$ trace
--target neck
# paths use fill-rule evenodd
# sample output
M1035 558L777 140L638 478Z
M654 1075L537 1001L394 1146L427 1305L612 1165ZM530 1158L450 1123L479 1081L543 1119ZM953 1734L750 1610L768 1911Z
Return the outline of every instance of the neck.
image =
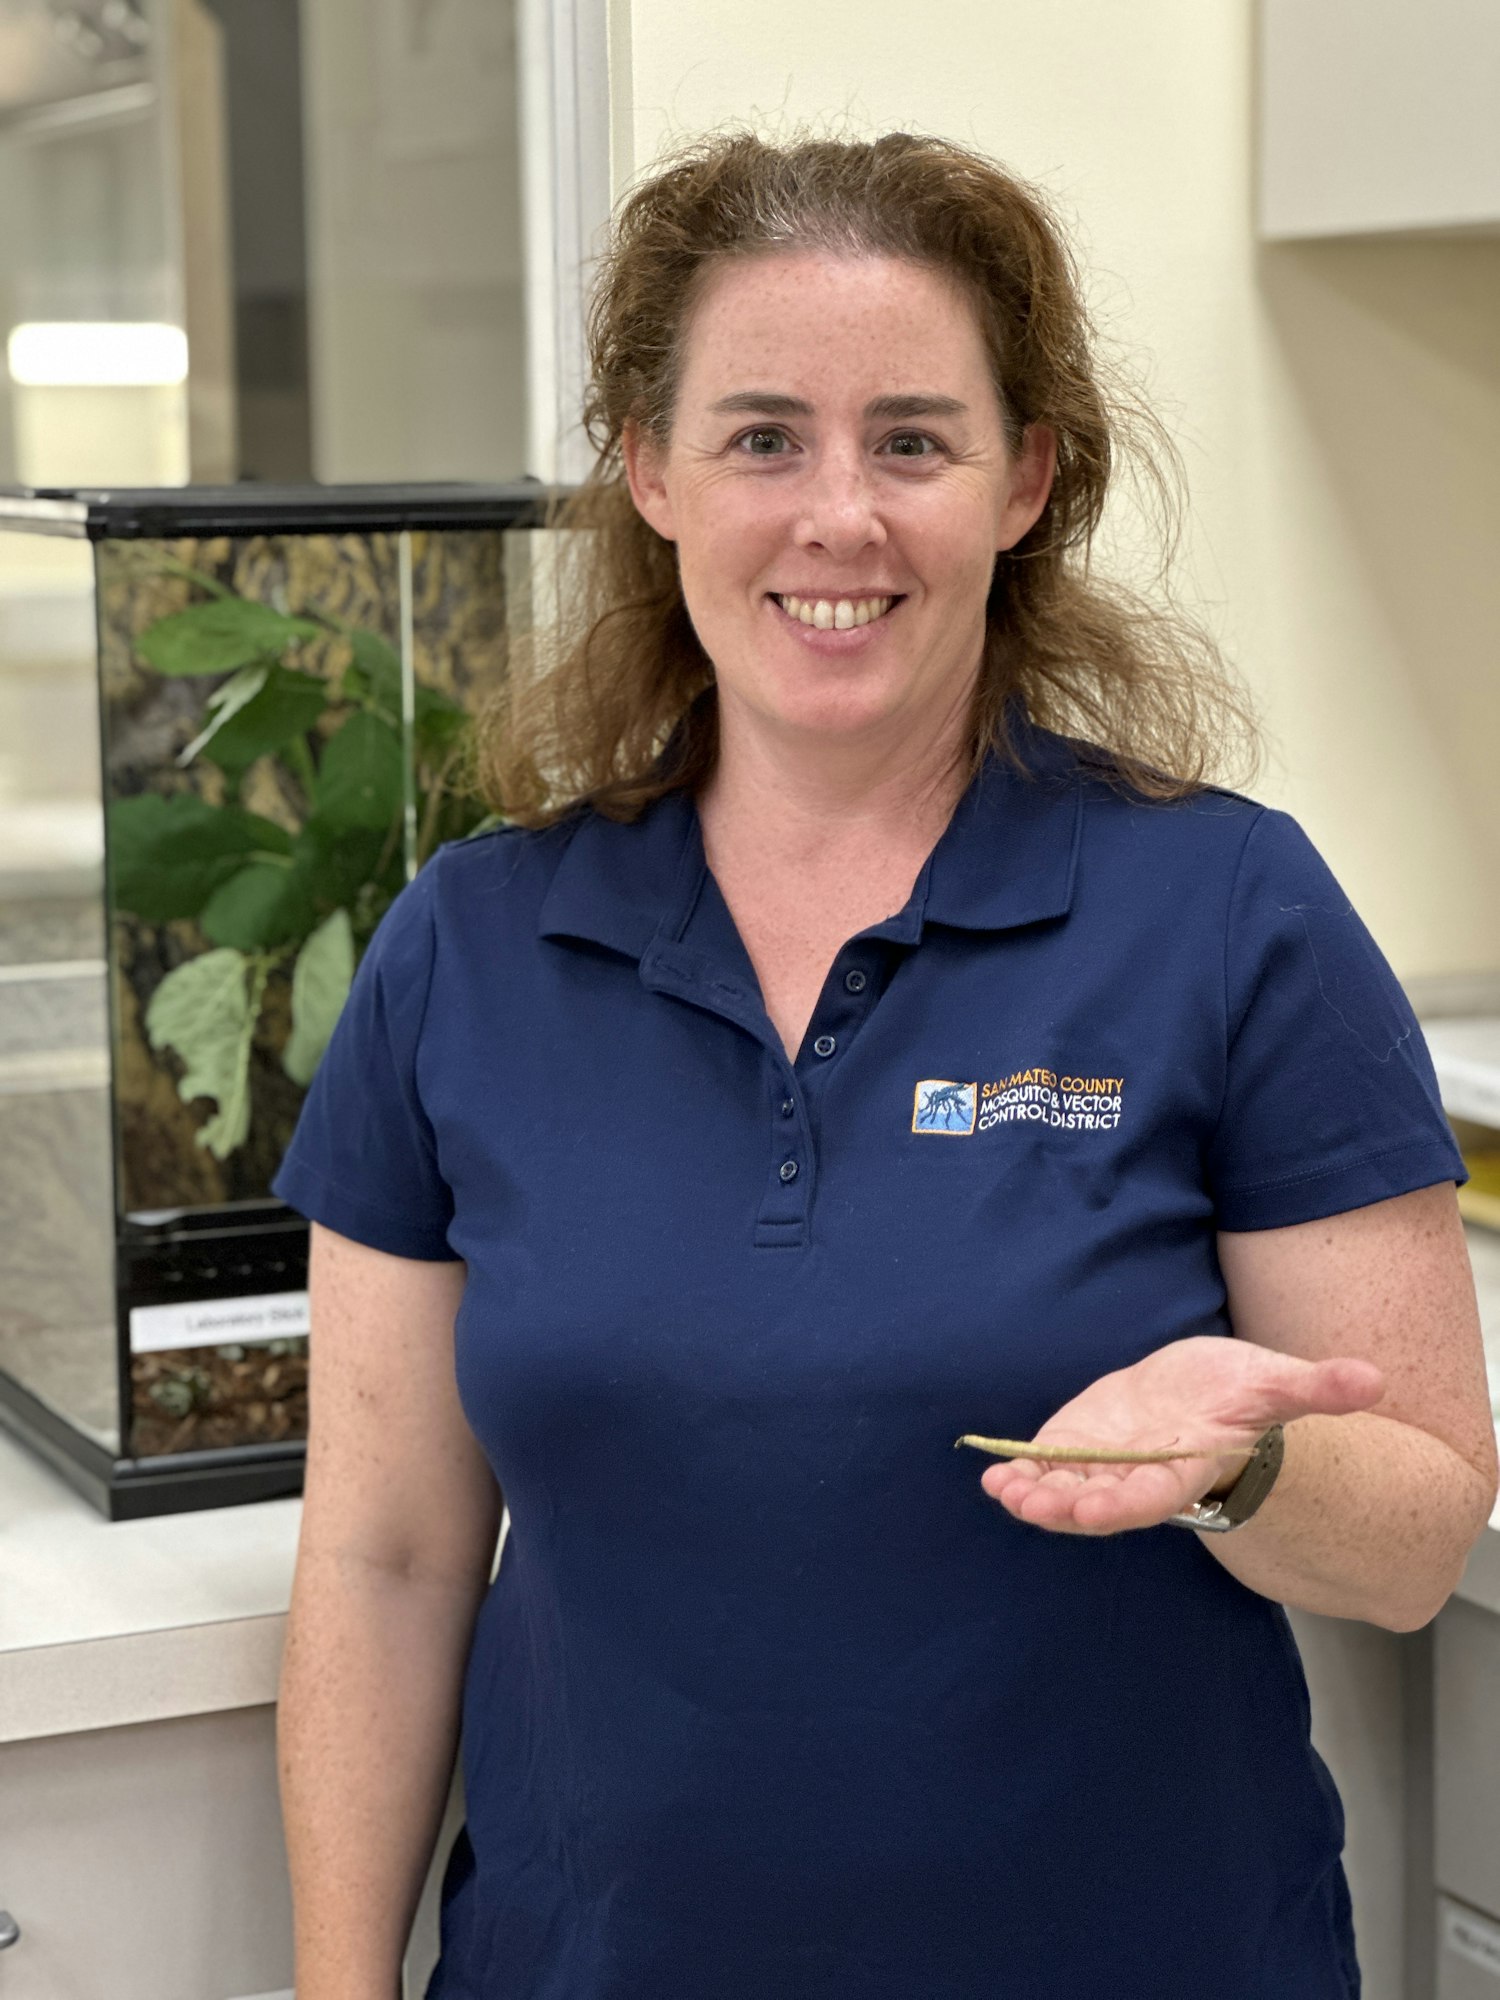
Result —
M902 741L829 743L792 738L772 741L720 704L719 758L697 801L706 841L716 834L751 837L768 859L833 859L840 849L885 839L928 849L942 833L966 785L964 717Z

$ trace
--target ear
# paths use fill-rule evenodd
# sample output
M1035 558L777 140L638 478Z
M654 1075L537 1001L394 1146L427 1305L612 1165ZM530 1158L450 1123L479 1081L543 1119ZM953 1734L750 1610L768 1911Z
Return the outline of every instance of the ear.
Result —
M630 493L637 510L648 524L667 541L676 541L675 519L664 477L664 454L654 438L632 418L626 419L621 438L621 451Z
M1002 512L998 550L1009 549L1022 539L1039 518L1050 496L1056 468L1057 438L1052 426L1037 422L1025 428L1020 454L1012 461L1010 491Z

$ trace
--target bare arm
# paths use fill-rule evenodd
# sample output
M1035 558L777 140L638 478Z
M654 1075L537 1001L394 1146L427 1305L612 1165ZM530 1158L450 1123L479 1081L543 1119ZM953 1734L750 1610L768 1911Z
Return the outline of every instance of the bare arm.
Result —
M453 1372L453 1329L466 1267L393 1257L313 1225L311 1261L311 1410L305 1505L280 1690L278 1736L282 1804L293 1890L298 2000L397 2000L404 1949L449 1788L458 1729L461 1684L477 1610L490 1577L500 1515L499 1491L459 1406Z
M1429 1622L1452 1591L1493 1506L1500 1476L1471 1271L1451 1181L1312 1222L1218 1237L1235 1340L1193 1335L1172 1341L1085 1387L1029 1441L961 1438L1017 1462L986 1469L979 1483L1020 1519L1055 1532L1105 1534L1160 1524L1204 1491L1223 1491L1244 1467L1239 1448L1273 1422L1285 1425L1285 1466L1259 1511L1232 1535L1203 1534L1203 1546L1248 1588L1297 1608L1407 1631Z
M1233 1327L1241 1339L1307 1360L1354 1356L1374 1362L1385 1376L1385 1393L1372 1409L1342 1416L1308 1416L1287 1427L1284 1471L1256 1516L1231 1535L1203 1535L1204 1546L1248 1587L1307 1609L1409 1630L1432 1619L1455 1586L1497 1497L1497 1459L1473 1281L1453 1184L1447 1181L1318 1221L1255 1232L1220 1233L1218 1245Z

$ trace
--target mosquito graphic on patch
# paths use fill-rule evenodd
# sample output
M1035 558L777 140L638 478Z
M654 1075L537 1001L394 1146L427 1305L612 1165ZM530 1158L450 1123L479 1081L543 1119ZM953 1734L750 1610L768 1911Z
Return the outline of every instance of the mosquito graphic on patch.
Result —
M973 1131L976 1117L977 1087L976 1082L957 1082L945 1079L923 1079L915 1085L912 1131L966 1136Z

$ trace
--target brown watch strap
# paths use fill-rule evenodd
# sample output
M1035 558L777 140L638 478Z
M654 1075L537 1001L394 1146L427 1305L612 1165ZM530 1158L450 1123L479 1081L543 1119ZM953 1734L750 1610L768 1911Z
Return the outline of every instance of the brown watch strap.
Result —
M1281 1467L1284 1451L1284 1425L1276 1424L1262 1435L1239 1477L1225 1493L1200 1500L1192 1508L1168 1517L1171 1523L1216 1532L1226 1532L1243 1524L1258 1510L1274 1484Z

